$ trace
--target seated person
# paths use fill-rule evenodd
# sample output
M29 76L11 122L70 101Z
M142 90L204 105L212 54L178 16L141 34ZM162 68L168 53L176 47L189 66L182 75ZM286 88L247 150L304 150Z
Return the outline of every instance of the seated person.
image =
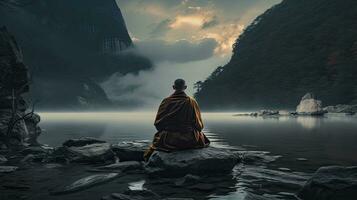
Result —
M201 132L203 128L203 124L200 111L197 102L192 98L186 95L184 91L187 87L185 81L182 79L177 79L174 83L173 88L175 91L172 95L164 99L161 104L157 113L154 125L158 131L155 135L152 144L149 149L145 152L144 156L145 160L148 160L152 153L156 150L170 152L170 151L190 149L207 147L210 142L206 136Z

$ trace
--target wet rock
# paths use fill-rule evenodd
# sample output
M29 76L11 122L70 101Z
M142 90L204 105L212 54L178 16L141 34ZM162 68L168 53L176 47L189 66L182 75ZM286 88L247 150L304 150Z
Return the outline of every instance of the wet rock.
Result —
M149 190L143 189L145 190L131 190L129 189L123 193L113 193L109 196L104 197L101 199L112 200L157 200L162 199L160 196L153 192Z
M175 183L176 186L185 186L194 184L198 182L199 182L200 178L199 176L191 175L192 174L188 174L183 177L176 180Z
M238 163L239 159L239 155L227 149L224 149L212 147L206 148L189 150L170 152L172 153L157 151L153 153L149 160L146 164L146 170L150 173L160 173L161 175L166 174L164 175L172 176L186 174L197 174L220 173L226 173L231 171L234 166Z
M2 155L0 155L0 164L5 163L8 161L6 157Z
M112 162L114 159L114 154L109 143L95 139L91 138L82 138L80 139L70 140L63 143L63 146L55 150L55 151L51 156L51 161L64 160L71 162L89 163L108 162Z
M131 197L131 196L119 193L115 193L111 194L112 199L111 197L111 199L122 200L141 200L144 198L142 197Z
M164 200L195 200L192 198L163 198L165 199L161 199Z
M143 164L141 162L135 161L127 161L123 162L120 162L112 164L99 167L95 168L96 170L111 171L115 170L119 170L123 172L133 170L139 170L143 169Z
M257 114L260 116L266 116L279 115L279 111L269 110L262 110Z
M282 156L276 155L270 155L269 156L270 152L262 151L239 151L243 163L247 164L251 164L256 163L254 164L261 163L269 163L273 162L281 157Z
M328 106L323 108L323 110L329 113L338 113L355 114L357 111L357 105L351 105L337 104L339 105L332 106Z
M145 151L148 149L150 142L148 141L134 141L130 142L123 142L116 144L112 146L112 149L120 160L121 161L144 161L144 160L143 156Z
M119 174L117 173L109 173L105 174L98 174L85 177L76 181L60 190L53 192L50 193L56 195L70 193L75 192L89 188L99 184L102 184L112 180L119 176Z
M297 107L296 112L300 115L322 115L327 112L322 109L322 103L320 100L316 100L313 95L312 93L308 93L303 96L298 106Z
M26 163L34 161L35 157L33 154L30 154L26 155L23 159L22 158L20 162L22 163Z
M193 185L189 187L190 189L202 191L208 192L209 191L213 191L216 187L215 185L207 183L199 183L194 185Z
M92 144L105 143L107 142L100 140L99 140L95 138L88 137L84 137L82 138L76 139L72 139L68 140L63 143L63 146L70 147L80 147Z
M19 167L13 166L0 166L0 173L8 173L16 171L18 168Z
M357 195L357 167L328 166L319 168L310 180L308 180L302 189L298 194L299 197L305 200L352 200L356 199Z

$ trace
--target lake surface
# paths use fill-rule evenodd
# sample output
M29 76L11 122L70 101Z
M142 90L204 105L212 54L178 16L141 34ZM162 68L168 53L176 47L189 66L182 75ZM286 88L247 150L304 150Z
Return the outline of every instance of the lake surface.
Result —
M237 113L203 113L205 127L204 131L214 146L219 146L231 148L243 148L249 151L263 152L272 157L275 161L268 164L259 164L255 166L244 166L244 170L238 167L235 172L240 174L240 181L234 184L234 190L222 195L213 195L209 198L228 199L243 199L259 182L260 188L265 184L270 185L268 191L254 192L273 199L283 195L286 200L288 195L293 199L294 190L289 190L290 186L286 190L280 186L270 186L279 183L289 184L293 182L300 186L318 167L329 165L357 165L357 116L331 115L320 117L268 117L232 116ZM155 113L145 112L124 112L122 113L40 113L42 120L40 125L45 131L39 138L39 142L54 146L59 146L68 139L86 136L98 138L112 143L135 140L151 140L155 130L153 124Z

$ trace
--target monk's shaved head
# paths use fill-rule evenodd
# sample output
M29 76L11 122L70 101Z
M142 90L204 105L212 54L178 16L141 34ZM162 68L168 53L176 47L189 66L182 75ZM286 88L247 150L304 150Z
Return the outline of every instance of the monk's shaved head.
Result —
M185 90L187 88L185 80L181 79L176 79L174 82L173 88L176 90Z

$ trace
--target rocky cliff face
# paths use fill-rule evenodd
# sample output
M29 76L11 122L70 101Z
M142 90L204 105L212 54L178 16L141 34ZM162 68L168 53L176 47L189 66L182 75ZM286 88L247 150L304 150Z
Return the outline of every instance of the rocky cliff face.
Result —
M7 148L12 145L21 146L27 144L32 145L37 144L36 140L41 131L38 125L40 118L38 115L32 112L26 114L27 104L23 97L29 90L28 68L24 64L22 58L22 53L15 40L7 31L5 27L0 28L0 149Z
M125 52L127 48L132 48L132 42L127 30L122 14L114 0L73 0L53 1L41 0L9 1L5 0L0 6L1 13L0 24L7 26L17 39L24 52L24 59L30 69L33 79L33 94L35 98L40 100L39 106L43 108L93 108L109 104L109 100L98 83L107 77L117 72L124 74L129 73L135 73L141 70L151 68L150 60L140 56Z
M207 109L238 108L294 108L301 96L310 91L314 93L325 105L350 104L357 101L357 28L356 23L357 2L353 0L340 1L328 0L316 0L312 1L306 0L297 1L293 0L284 0L282 3L270 9L256 19L237 40L233 48L233 55L230 61L226 66L219 68L205 81L197 84L199 91L196 96L202 107Z

